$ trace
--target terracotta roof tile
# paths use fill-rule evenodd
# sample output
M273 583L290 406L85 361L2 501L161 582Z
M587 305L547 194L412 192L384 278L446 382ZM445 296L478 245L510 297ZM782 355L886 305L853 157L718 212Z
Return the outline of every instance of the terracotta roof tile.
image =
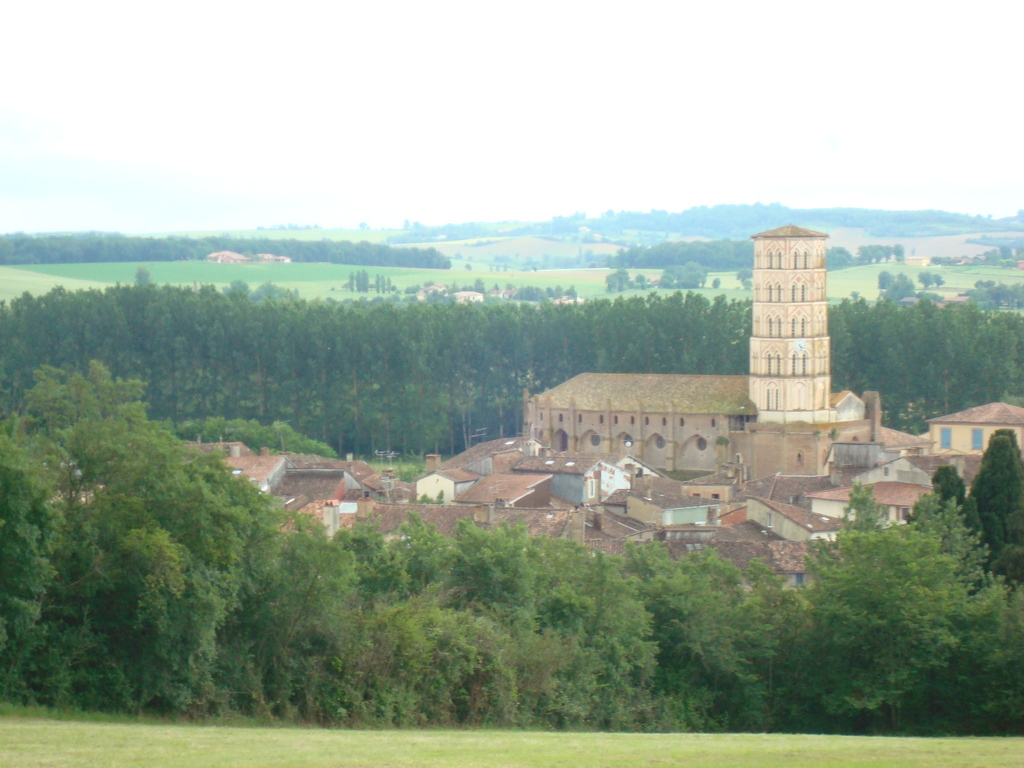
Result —
M599 462L595 457L580 454L568 455L563 455L524 457L514 464L513 471L518 472L583 475Z
M440 465L441 469L461 468L487 457L508 453L516 453L521 454L523 446L530 442L530 438L522 437L507 437L479 443L444 462Z
M900 482L880 482L868 485L873 491L876 501L887 506L901 506L908 507L913 506L922 495L929 493L931 489L920 485ZM808 494L809 498L840 501L848 501L852 488L846 487Z
M806 509L766 499L755 499L763 504L803 528L813 533L832 532L840 530L843 526L843 521L840 519L812 513Z
M803 475L770 475L763 478L745 483L740 489L739 498L756 497L801 506L801 502L811 493L832 489L832 482L828 476ZM802 505L809 507L809 503Z
M345 495L345 474L343 470L289 470L274 490L274 495L286 499L304 496L310 499L318 499L322 500L340 498Z
M286 457L281 455L262 456L256 455L251 456L225 457L223 462L259 485L267 481L270 475L286 461Z
M524 525L529 535L556 538L563 537L569 524L570 512L564 509L538 509L496 508L493 512L493 520L495 525L506 524L513 527L520 524Z
M1024 425L1024 408L1001 402L995 402L971 408L952 414L927 420L931 424L977 424L1000 425Z
M878 431L878 441L887 447L891 448L929 446L932 441L928 435L917 436L904 432L882 426Z
M735 477L730 478L726 472L720 472L682 482L682 486L716 486L733 485L737 484Z
M828 234L799 227L789 224L778 228L752 235L750 239L792 237L800 237L813 238L828 237Z
M497 474L483 478L457 497L457 501L461 503L491 503L499 499L505 500L512 503L528 494L538 485L546 480L550 480L551 475L508 473L510 474Z
M747 376L710 376L675 374L642 374L584 373L538 395L542 405L546 407L549 399L553 408L568 409L572 400L578 410L603 411L610 400L616 410L642 406L648 412L700 414L757 414L757 409L749 398Z

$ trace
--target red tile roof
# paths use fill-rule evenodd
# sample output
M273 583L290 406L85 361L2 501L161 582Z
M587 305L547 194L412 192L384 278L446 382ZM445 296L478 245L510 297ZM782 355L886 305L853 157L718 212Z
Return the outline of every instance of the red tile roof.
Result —
M1000 425L1024 425L1024 408L1001 402L995 402L967 409L959 412L927 420L931 424L975 424Z
M909 507L914 505L921 495L931 492L931 488L909 483L885 481L866 486L873 490L875 499L880 503L889 506ZM808 494L808 498L815 498L839 501L848 501L852 488L839 488L821 492Z
M834 532L840 530L843 526L843 521L840 519L812 513L802 508L765 499L758 499L753 499L758 501L811 533Z
M828 237L828 234L799 227L789 224L778 228L752 235L750 239L792 237L802 237L813 238Z
M457 501L461 503L491 503L500 499L513 503L527 495L537 486L546 480L550 480L551 475L511 473L507 474L496 474L483 478L457 497Z

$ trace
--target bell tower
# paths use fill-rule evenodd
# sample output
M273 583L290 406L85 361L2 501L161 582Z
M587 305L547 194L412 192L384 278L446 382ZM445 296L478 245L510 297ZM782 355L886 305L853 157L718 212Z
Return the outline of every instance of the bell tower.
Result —
M826 234L790 225L754 235L753 304L753 328L750 344L749 396L759 409L758 421L764 423L826 423L835 421L836 413L831 404L830 345L827 324L826 268Z

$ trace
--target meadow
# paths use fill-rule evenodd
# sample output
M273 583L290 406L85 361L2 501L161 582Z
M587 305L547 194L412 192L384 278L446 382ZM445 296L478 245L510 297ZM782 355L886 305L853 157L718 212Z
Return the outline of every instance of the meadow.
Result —
M60 284L68 290L134 283L138 266L145 266L155 283L186 286L212 284L222 289L237 279L246 282L252 289L267 281L297 291L303 299L330 298L339 300L376 297L376 293L361 294L347 291L348 275L363 267L341 264L311 263L227 265L195 261L176 262L118 263L89 263L0 267L0 300L8 300L27 291L37 296ZM534 286L544 289L560 286L564 291L573 285L581 297L588 298L609 297L605 285L608 269L496 270L486 264L456 261L451 270L414 269L397 267L366 267L372 283L375 275L390 278L401 294L408 287L436 282L461 287L472 286L476 279L482 279L486 288ZM828 278L829 297L834 302L853 295L872 300L878 297L878 275L885 270L894 275L904 273L920 287L916 276L925 271L941 275L945 282L941 288L931 290L947 298L971 289L979 279L1016 283L1024 282L1024 271L990 266L922 267L887 262L830 272ZM707 288L696 291L708 297L722 295L728 299L747 299L752 295L737 282L734 272L713 272L708 275ZM661 269L629 270L631 277L641 272L649 279L660 276ZM722 282L719 290L709 287L716 277ZM649 291L632 290L619 295L636 295Z
M105 722L101 720L58 720L11 716L0 718L0 764L8 768L59 766L63 768L91 768L102 766L161 768L214 768L230 766L289 768L331 768L377 766L422 766L428 768L468 768L472 766L504 766L510 768L538 768L542 766L614 766L618 768L685 765L689 768L798 768L802 766L901 768L957 766L1020 767L1024 738L913 738L754 734L729 735L569 733L475 730L457 731L364 731Z

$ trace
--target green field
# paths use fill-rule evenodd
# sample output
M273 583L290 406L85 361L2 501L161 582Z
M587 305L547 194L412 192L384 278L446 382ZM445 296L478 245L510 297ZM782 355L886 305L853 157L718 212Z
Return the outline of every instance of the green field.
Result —
M301 298L374 298L376 293L362 294L347 291L348 275L359 269L366 269L372 280L375 275L389 277L401 293L406 287L437 282L447 285L470 286L480 277L487 288L528 285L543 288L561 286L564 291L573 285L583 298L609 297L605 289L606 269L528 270L493 271L478 264L459 264L451 270L416 269L392 267L368 267L323 263L263 264L233 265L187 261L173 262L30 265L0 268L0 300L13 298L26 291L38 295L59 284L70 290L133 283L138 266L146 266L154 282L185 286L212 284L221 288L238 279L254 288L268 281L298 291ZM836 300L856 294L872 301L878 296L878 273L906 274L918 285L917 276L922 270L942 275L946 283L941 288L932 290L944 296L953 296L972 288L977 280L991 280L1012 283L1024 282L1024 270L979 266L949 267L921 267L893 263L871 265L830 272L828 277L829 297ZM721 280L721 289L706 288L697 292L709 297L720 294L729 299L750 299L750 292L742 289L733 272L716 272L709 275L708 286L715 277ZM629 270L631 276L641 272L649 278L660 277L661 270ZM640 291L627 291L623 296L644 293Z
M202 230L162 233L146 233L132 236L147 237L186 237L190 238L225 237L248 239L260 239L314 241L324 240L382 242L389 237L404 233L404 230L372 229L320 229L286 230L233 229L235 230Z
M1024 738L937 739L744 734L740 735L561 733L490 731L360 731L60 721L13 717L0 718L0 764L7 768L58 766L65 768L89 768L104 766L159 768L280 767L340 768L344 766L422 766L433 768L574 766L613 766L619 768L654 766L785 768L808 766L899 768L956 766L1021 767Z

